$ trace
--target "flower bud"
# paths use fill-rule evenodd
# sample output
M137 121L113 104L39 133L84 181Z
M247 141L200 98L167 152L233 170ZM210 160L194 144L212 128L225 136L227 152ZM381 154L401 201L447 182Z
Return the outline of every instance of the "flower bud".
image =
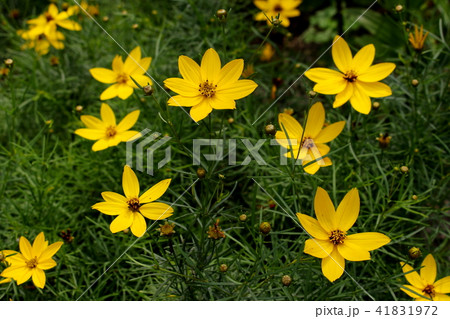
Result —
M75 109L77 112L81 112L83 110L83 106L79 105L78 104L75 108Z
M271 21L271 23L274 25L272 26L278 27L281 23L282 21L278 18L273 18Z
M403 6L399 4L399 5L396 6L395 9L398 13L399 12L403 11Z
M225 264L221 264L219 268L220 272L227 272L228 268L229 267Z
M137 29L139 28L139 25L135 23L135 24L132 25L132 29L136 30Z
M265 126L265 132L266 134L274 136L276 133L276 129L274 125L273 124L269 124Z
M206 170L204 168L200 167L197 170L197 176L200 180L201 179L205 178L206 174Z
M109 21L109 17L107 16L105 16L102 18L103 22L108 22Z
M308 92L310 98L312 98L316 97L317 94L318 93L312 90Z
M413 79L411 82L411 84L415 87L419 85L419 81L417 79Z
M408 173L409 172L409 168L406 166L401 166L400 169L401 172L404 173Z
M153 94L153 90L152 86L148 84L149 85L144 86L143 89L145 96L151 96Z
M4 64L9 67L10 67L12 66L14 62L13 59L9 58L8 58L4 60Z
M376 109L380 107L380 103L375 101L375 103L374 101L372 106L374 106L372 107Z
M410 258L413 259L418 259L422 254L420 249L416 247L411 247L413 248L409 249L408 253Z
M216 15L219 21L225 22L224 21L226 20L227 16L227 11L224 9L219 9L218 11L217 9Z
M234 122L234 118L231 117L227 120L229 124L233 124Z
M123 232L124 234L128 234L130 230L131 229L127 228L123 230Z
M292 280L292 278L288 275L284 275L281 280L283 285L287 287L288 286L291 284Z
M418 196L414 194L413 196L412 194L412 199L415 200L419 199L418 198Z
M241 222L245 222L247 219L247 215L245 214L241 214L239 217L239 219Z
M261 223L259 228L261 233L265 235L266 235L271 231L271 227L270 223L266 222L262 222L264 223Z

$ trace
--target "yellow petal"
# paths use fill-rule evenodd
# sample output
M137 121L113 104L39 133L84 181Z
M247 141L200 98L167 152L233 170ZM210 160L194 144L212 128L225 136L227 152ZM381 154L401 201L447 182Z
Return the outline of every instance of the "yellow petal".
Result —
M354 84L348 82L344 90L343 91L336 95L335 100L333 104L333 108L336 108L344 104L345 103L352 97L354 89Z
M217 88L216 94L220 94L223 98L237 100L245 97L252 93L258 86L255 82L251 80L246 79L244 80L239 80L233 83L234 84L229 84L225 86Z
M57 16L59 12L57 6L55 4L51 3L49 6L48 10L48 14L53 18L57 18L55 17Z
M190 111L190 115L192 119L196 122L197 122L203 119L209 115L210 112L211 114L212 109L210 105L207 100L208 99L203 99L199 104L192 107Z
M319 134L318 134L314 140L316 144L326 143L331 141L335 139L342 131L345 125L345 121L341 121L332 124L322 129Z
M125 116L122 120L117 126L116 128L117 132L123 132L128 130L132 127L134 126L137 121L141 111L137 110L135 111L134 111Z
M91 129L102 130L106 129L106 125L99 119L95 117L87 115L84 115L80 117L81 120L87 127Z
M94 151L100 151L105 149L109 147L109 143L107 139L100 139L95 143L93 144L92 149Z
M302 226L308 233L308 234L317 239L326 240L330 241L329 240L329 238L330 234L323 229L317 220L305 214L297 213L296 215L298 218ZM318 258L322 258L324 257L320 257Z
M120 84L114 84L110 86L107 89L102 92L100 96L100 100L106 100L111 99L117 96L119 90Z
M304 75L314 82L324 82L334 80L334 81L338 81L343 78L343 74L334 70L325 68L312 68L304 73Z
M348 242L344 240L344 243L342 244L337 245L338 250L341 255L347 260L352 261L359 261L370 260L370 253L366 250L359 246L352 243L353 242Z
M219 73L217 85L220 86L227 86L227 84L233 83L239 80L244 68L244 61L241 59L235 59L237 60L233 60L228 63L221 69Z
M127 199L139 198L139 192L140 190L139 186L139 182L136 175L132 169L127 165L125 165L124 168L122 179L122 184L125 196L127 197Z
M389 86L383 83L379 82L367 82L357 81L357 85L359 89L360 89L366 94L370 97L384 97L392 95L392 92Z
M139 213L134 213L133 220L133 221L130 228L131 228L132 233L137 237L139 237L143 236L145 232L147 227L144 217Z
M58 264L52 259L48 259L44 261L40 261L38 265L37 266L39 269L46 270L50 269L56 266Z
M122 73L124 64L121 56L118 55L117 54L113 60L112 65L112 69L115 73L119 74Z
M16 280L29 270L29 267L26 266L25 261L23 264L19 265L12 265L4 269L0 275L0 276L9 278L13 278ZM31 272L30 275L31 277ZM27 280L29 277L26 279Z
M178 78L169 78L164 81L164 84L171 90L183 96L190 97L198 96L200 94L198 85L195 85L191 82L187 80Z
M0 284L8 283L11 282L11 278L7 278L0 280Z
M132 50L127 57L124 63L123 70L123 72L127 74L131 74L135 69L139 68L138 62L139 63L141 59L141 48L138 46Z
M434 297L432 299L435 301L450 301L450 296L444 294L436 293Z
M380 63L369 67L366 71L358 75L357 80L367 82L377 82L382 80L388 76L392 73L396 66L395 64L391 63Z
M118 215L124 213L129 210L127 205L126 202L119 203L117 202L100 202L93 205L92 208L93 209L97 210L104 214L109 215Z
M151 80L148 76L139 74L132 74L133 79L141 86L143 87L148 85L152 85L152 81ZM126 83L126 85L132 88L137 89L138 87L130 77L129 77Z
M315 213L319 222L322 227L327 233L331 233L331 231L336 230L335 215L336 215L335 211L334 206L327 192L322 188L318 186L314 200L314 207Z
M188 57L183 55L181 55L178 60L178 64L180 73L184 79L191 82L195 85L199 85L202 81L200 67L195 61Z
M345 74L350 68L351 67L352 59L352 55L349 47L345 40L341 37L339 36L335 36L332 47L332 54L333 60L338 69Z
M62 240L58 242L56 242L48 246L42 253L39 257L38 263L40 260L45 261L52 258L54 254L55 255L56 254L63 244Z
M357 111L363 114L367 114L370 112L371 108L371 104L370 97L359 88L357 84L355 85L354 86L354 91L352 97L350 98L350 102L353 108Z
M33 251L33 255L39 257L42 252L47 248L49 242L45 241L45 237L43 232L42 232L38 234L33 243L32 249Z
M25 237L21 236L19 242L20 251L23 256L27 259L31 259L34 258L33 253L32 247L29 241Z
M356 221L358 217L360 208L360 199L358 189L354 188L348 192L340 203L336 211L336 219L338 228L343 231L348 231L353 225Z
M35 286L42 289L44 288L46 280L46 278L45 274L43 270L36 267L36 268L33 269L32 274L32 280Z
M424 259L421 265L422 267L420 270L420 275L421 277L426 283L430 285L434 284L434 282L436 278L436 268L437 270L436 263L434 257L430 254L428 254Z
M118 88L118 96L120 99L125 100L133 94L133 88L125 84L120 84Z
M425 297L425 296L421 289L419 289L416 287L409 285L403 285L404 286L401 286L405 288L399 288L408 295L413 298L419 298L420 296ZM410 289L409 290L405 289L406 288Z
M117 142L115 145L119 144L121 142L126 142L134 140L139 138L143 136L142 135L140 132L136 131L127 131L123 132L118 132L114 138L118 139L117 140Z
M282 136L279 137L283 139L285 138L292 139L299 139L302 137L303 133L303 129L299 122L293 117L285 113L280 113L278 117L279 125L283 132L287 135L286 137Z
M142 58L139 62L139 64L131 73L131 74L133 77L134 78L142 74L147 74L147 70L149 69L152 59L151 57L144 57L146 58ZM147 80L151 85L152 82L148 80Z
M13 277L16 281L18 285L19 285L29 280L32 275L32 270L28 267L22 267L21 270L16 272Z
M79 31L82 29L80 24L71 20L56 20L56 24L59 26L68 30L75 31Z
M213 97L209 98L209 102L212 108L215 109L235 109L236 107L236 102L232 99L228 99L219 94L215 94Z
M168 105L173 106L193 106L201 103L203 99L205 99L204 95L190 96L189 97L180 95L177 95L172 97L168 100Z
M314 139L319 133L323 126L325 119L325 112L323 106L321 102L318 102L313 105L312 106L308 114L307 122L305 128L305 137L313 138Z
M434 286L436 293L440 293L444 294L446 293L450 293L450 275L439 280L434 283Z
M304 160L302 164L304 169L307 174L313 175L322 167L326 167L332 165L331 159L328 157L324 157L316 161L315 160L317 159L309 160Z
M352 234L346 237L346 242L351 242L369 251L377 249L387 244L391 241L389 237L383 234L376 232L366 232L362 233Z
M143 204L143 203L147 203L152 202L160 198L167 190L171 182L171 179L166 179L159 182L153 186L142 195L139 198L139 202Z
M358 75L366 71L370 66L373 62L375 55L375 48L373 44L369 44L369 45L364 46L361 50L357 52L352 61L352 64L351 69L355 71Z
M336 280L341 277L344 272L345 266L345 262L344 258L340 255L336 247L334 249L330 255L330 256L322 259L322 271L325 277L332 282Z
M100 109L102 121L109 126L109 125L114 126L116 125L116 119L114 113L109 105L105 103L102 103L101 106L101 111Z
M209 81L209 83L217 83L217 82L221 68L221 64L220 57L214 49L210 48L205 53L202 58L201 65L201 71L202 81Z
M123 195L113 192L106 191L101 193L102 198L106 201L122 204L127 202L127 200Z
M329 241L331 240L308 239L305 243L304 253L311 255L318 258L326 258L330 255L334 248L334 245Z
M98 140L104 137L105 137L105 132L104 130L86 129L77 129L74 133L84 138L91 140Z
M170 217L173 213L173 208L170 206L164 203L157 202L153 202L144 205L140 207L140 211L142 215L149 219L154 220L159 220L164 219Z
M102 83L108 83L108 84L117 82L117 74L111 70L104 68L93 68L89 70L89 71L94 78L98 81Z
M347 81L343 78L336 80L330 80L317 83L313 88L313 90L319 93L329 95L336 94L340 93L346 89L348 81Z
M133 214L132 212L128 211L126 212L121 214L113 220L113 221L110 225L110 230L112 233L116 233L130 227L134 219Z

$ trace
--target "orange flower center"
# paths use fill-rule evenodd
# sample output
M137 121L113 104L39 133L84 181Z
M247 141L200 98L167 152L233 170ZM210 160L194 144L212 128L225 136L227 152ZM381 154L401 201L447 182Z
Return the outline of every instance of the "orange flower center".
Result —
M357 78L357 73L352 70L349 71L345 74L344 79L350 82L355 82Z
M282 9L281 5L277 4L273 9L275 13L276 12L277 13L283 11L283 7Z
M139 212L139 210L141 206L138 198L132 198L127 202L128 204L128 208L133 212Z
M117 133L116 127L114 126L110 126L106 128L106 135L109 139L110 138L114 137Z
M116 81L118 82L116 83L122 84L126 84L128 80L128 78L129 78L127 74L123 73L122 73L118 75Z
M53 20L54 20L53 16L47 12L44 14L47 21L48 22L52 21Z
M28 268L36 268L37 266L37 259L36 257L32 259L26 261L26 264Z
M434 287L433 285L428 285L421 291L424 293L430 296L430 297L434 297L435 296L435 292Z
M217 86L218 85L214 85L207 80L201 84L199 84L199 92L204 96L209 98L214 96Z
M335 245L341 244L343 243L345 238L346 238L346 233L340 230L333 230L330 235L329 238L330 241Z
M315 147L315 145L313 139L309 137L304 137L303 141L301 145L302 148L305 148L310 149L314 147Z

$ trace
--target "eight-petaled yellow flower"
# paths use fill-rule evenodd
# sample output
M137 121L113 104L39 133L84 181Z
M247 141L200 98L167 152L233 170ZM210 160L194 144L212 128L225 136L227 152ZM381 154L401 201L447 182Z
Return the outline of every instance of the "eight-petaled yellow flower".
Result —
M281 20L281 25L287 28L290 24L289 18L296 17L300 15L300 11L296 8L301 4L302 0L254 0L254 5L263 11L255 15L255 20L260 21L267 20L268 25L270 22L266 17L266 15L269 19L274 18L279 14L280 15L279 20Z
M139 196L140 190L139 182L136 175L129 166L125 166L123 171L122 184L125 196L112 192L102 192L102 196L105 201L93 205L92 208L98 210L104 214L117 216L110 225L110 229L113 234L124 230L130 227L132 232L135 236L140 237L145 233L147 226L144 217L153 220L161 220L170 217L173 213L172 207L164 203L154 201L160 198L166 191L172 179L166 179L161 181Z
M333 106L335 109L350 100L352 107L357 111L364 114L369 114L372 105L369 97L383 97L390 96L392 92L389 86L383 83L379 82L391 74L396 66L392 63L381 63L372 65L375 55L375 48L373 44L365 45L352 59L352 54L348 45L343 38L336 36L332 48L332 54L334 62L340 72L325 68L313 68L305 72L305 76L317 83L314 87L313 90L319 93L330 95L337 94Z
M180 56L178 61L179 69L183 79L177 78L170 78L165 80L164 83L169 89L179 94L170 98L168 104L172 106L179 106L192 107L190 111L190 115L193 120L197 122L205 118L214 109L236 109L236 100L243 98L250 94L256 89L257 85L254 81L246 79L244 80L238 80L243 72L244 62L242 59L236 59L228 63L222 68L220 58L216 51L210 47L204 54L200 66L192 59L184 55Z
M325 112L321 102L317 102L311 108L308 114L305 131L298 121L290 115L286 113L279 113L279 124L282 131L277 131L275 137L277 142L289 151L283 155L287 157L301 160L305 171L310 174L314 174L318 171L320 167L328 166L332 165L331 159L325 156L329 153L330 149L326 144L336 138L341 132L345 125L345 121L336 122L323 128L325 120Z
M133 94L133 89L138 88L130 76L141 86L145 86L152 83L151 79L147 76L145 74L150 65L152 58L150 57L141 58L141 50L139 46L132 50L124 63L121 56L116 55L112 63L112 70L104 68L93 68L89 70L91 74L97 81L108 84L113 84L101 93L100 100L106 100L111 99L117 96L124 101L126 99Z
M400 263L405 277L410 284L411 285L404 285L401 290L417 301L424 301L428 300L441 301L450 301L450 296L445 294L450 293L450 276L448 276L436 281L437 268L435 260L433 256L430 254L425 257L421 265L420 275L410 266L403 262Z
M99 151L117 145L121 142L125 142L139 138L142 135L137 131L129 131L130 128L134 126L139 116L140 112L139 110L134 111L125 116L119 124L116 124L116 119L114 113L109 105L102 102L100 111L101 115L101 119L88 115L84 115L80 117L81 120L88 128L77 129L74 133L84 138L91 140L96 140L97 142L93 144L92 149L94 151Z
M314 208L317 220L305 214L297 213L297 216L301 224L313 239L308 239L305 243L304 252L318 258L322 258L322 271L325 277L332 282L341 277L345 268L345 259L351 261L359 261L370 260L371 257L369 251L375 250L390 242L390 238L383 234L375 232L369 232L347 235L347 233L357 220L360 209L360 200L358 191L355 187L349 192L346 195L339 205L336 211L332 202L327 192L323 189L319 187L317 190L314 201Z
M60 248L63 243L62 241L48 245L48 241L45 240L44 234L42 231L35 239L32 246L26 238L22 236L19 241L20 253L16 252L11 256L7 258L7 262L11 265L3 271L0 276L14 279L17 283L19 285L27 281L31 277L33 282L36 287L43 289L46 282L46 277L44 271L55 267L57 264L52 258Z
M425 40L430 32L426 32L425 35L423 31L423 26L420 27L420 31L416 25L414 25L414 35L413 33L409 33L409 41L413 47L416 51L421 51L423 48Z

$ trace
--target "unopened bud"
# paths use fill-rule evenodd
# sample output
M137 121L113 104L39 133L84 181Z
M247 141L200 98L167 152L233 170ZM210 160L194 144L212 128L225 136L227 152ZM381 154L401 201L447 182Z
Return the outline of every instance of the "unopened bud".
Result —
M103 22L108 22L109 21L109 17L107 16L105 16L102 18Z
M128 234L130 230L131 229L127 228L123 230L123 233Z
M288 286L291 284L292 280L292 279L289 275L285 275L281 278L283 279L281 280L283 285L287 287Z
M273 124L269 124L265 126L265 132L266 134L274 136L276 133L276 129L274 125Z
M310 98L314 98L317 94L317 92L316 92L312 90L308 92Z
M221 21L225 21L227 17L227 11L224 9L220 9L218 10L217 10L216 14L217 18Z
M10 67L12 66L14 62L13 59L9 58L8 58L4 60L4 64L9 67Z
M418 198L418 196L414 194L413 196L412 194L412 199L415 200L419 199Z
M396 6L395 9L398 13L399 12L403 11L403 6L399 4L399 5Z
M378 102L373 102L373 106L372 104L373 108L375 108L376 109L380 107L380 103Z
M408 252L409 256L411 259L415 259L419 258L422 254L420 249L416 247L412 247Z
M75 108L75 109L77 112L81 112L83 110L83 106L79 105L78 104Z
M137 29L139 28L139 25L135 23L135 24L132 25L132 29L136 30Z
M219 268L220 272L227 272L228 268L229 267L225 264L221 264Z
M409 172L409 168L406 166L401 166L400 169L401 172L404 173L408 173Z
M265 235L266 235L271 231L271 227L270 223L266 222L262 222L264 223L261 223L259 228L261 233Z
M281 20L277 18L273 18L271 22L275 27L276 27L280 25L282 21Z
M241 214L239 217L239 219L241 222L245 222L247 219L247 215L245 214Z
M411 84L415 87L419 85L419 81L417 79L413 79L411 82Z
M151 96L153 93L153 89L151 85L147 85L143 87L144 94L147 96Z
M206 170L204 168L200 167L197 170L197 176L200 180L201 179L205 178L206 174Z
M234 118L230 117L228 120L229 125L230 124L234 123Z

